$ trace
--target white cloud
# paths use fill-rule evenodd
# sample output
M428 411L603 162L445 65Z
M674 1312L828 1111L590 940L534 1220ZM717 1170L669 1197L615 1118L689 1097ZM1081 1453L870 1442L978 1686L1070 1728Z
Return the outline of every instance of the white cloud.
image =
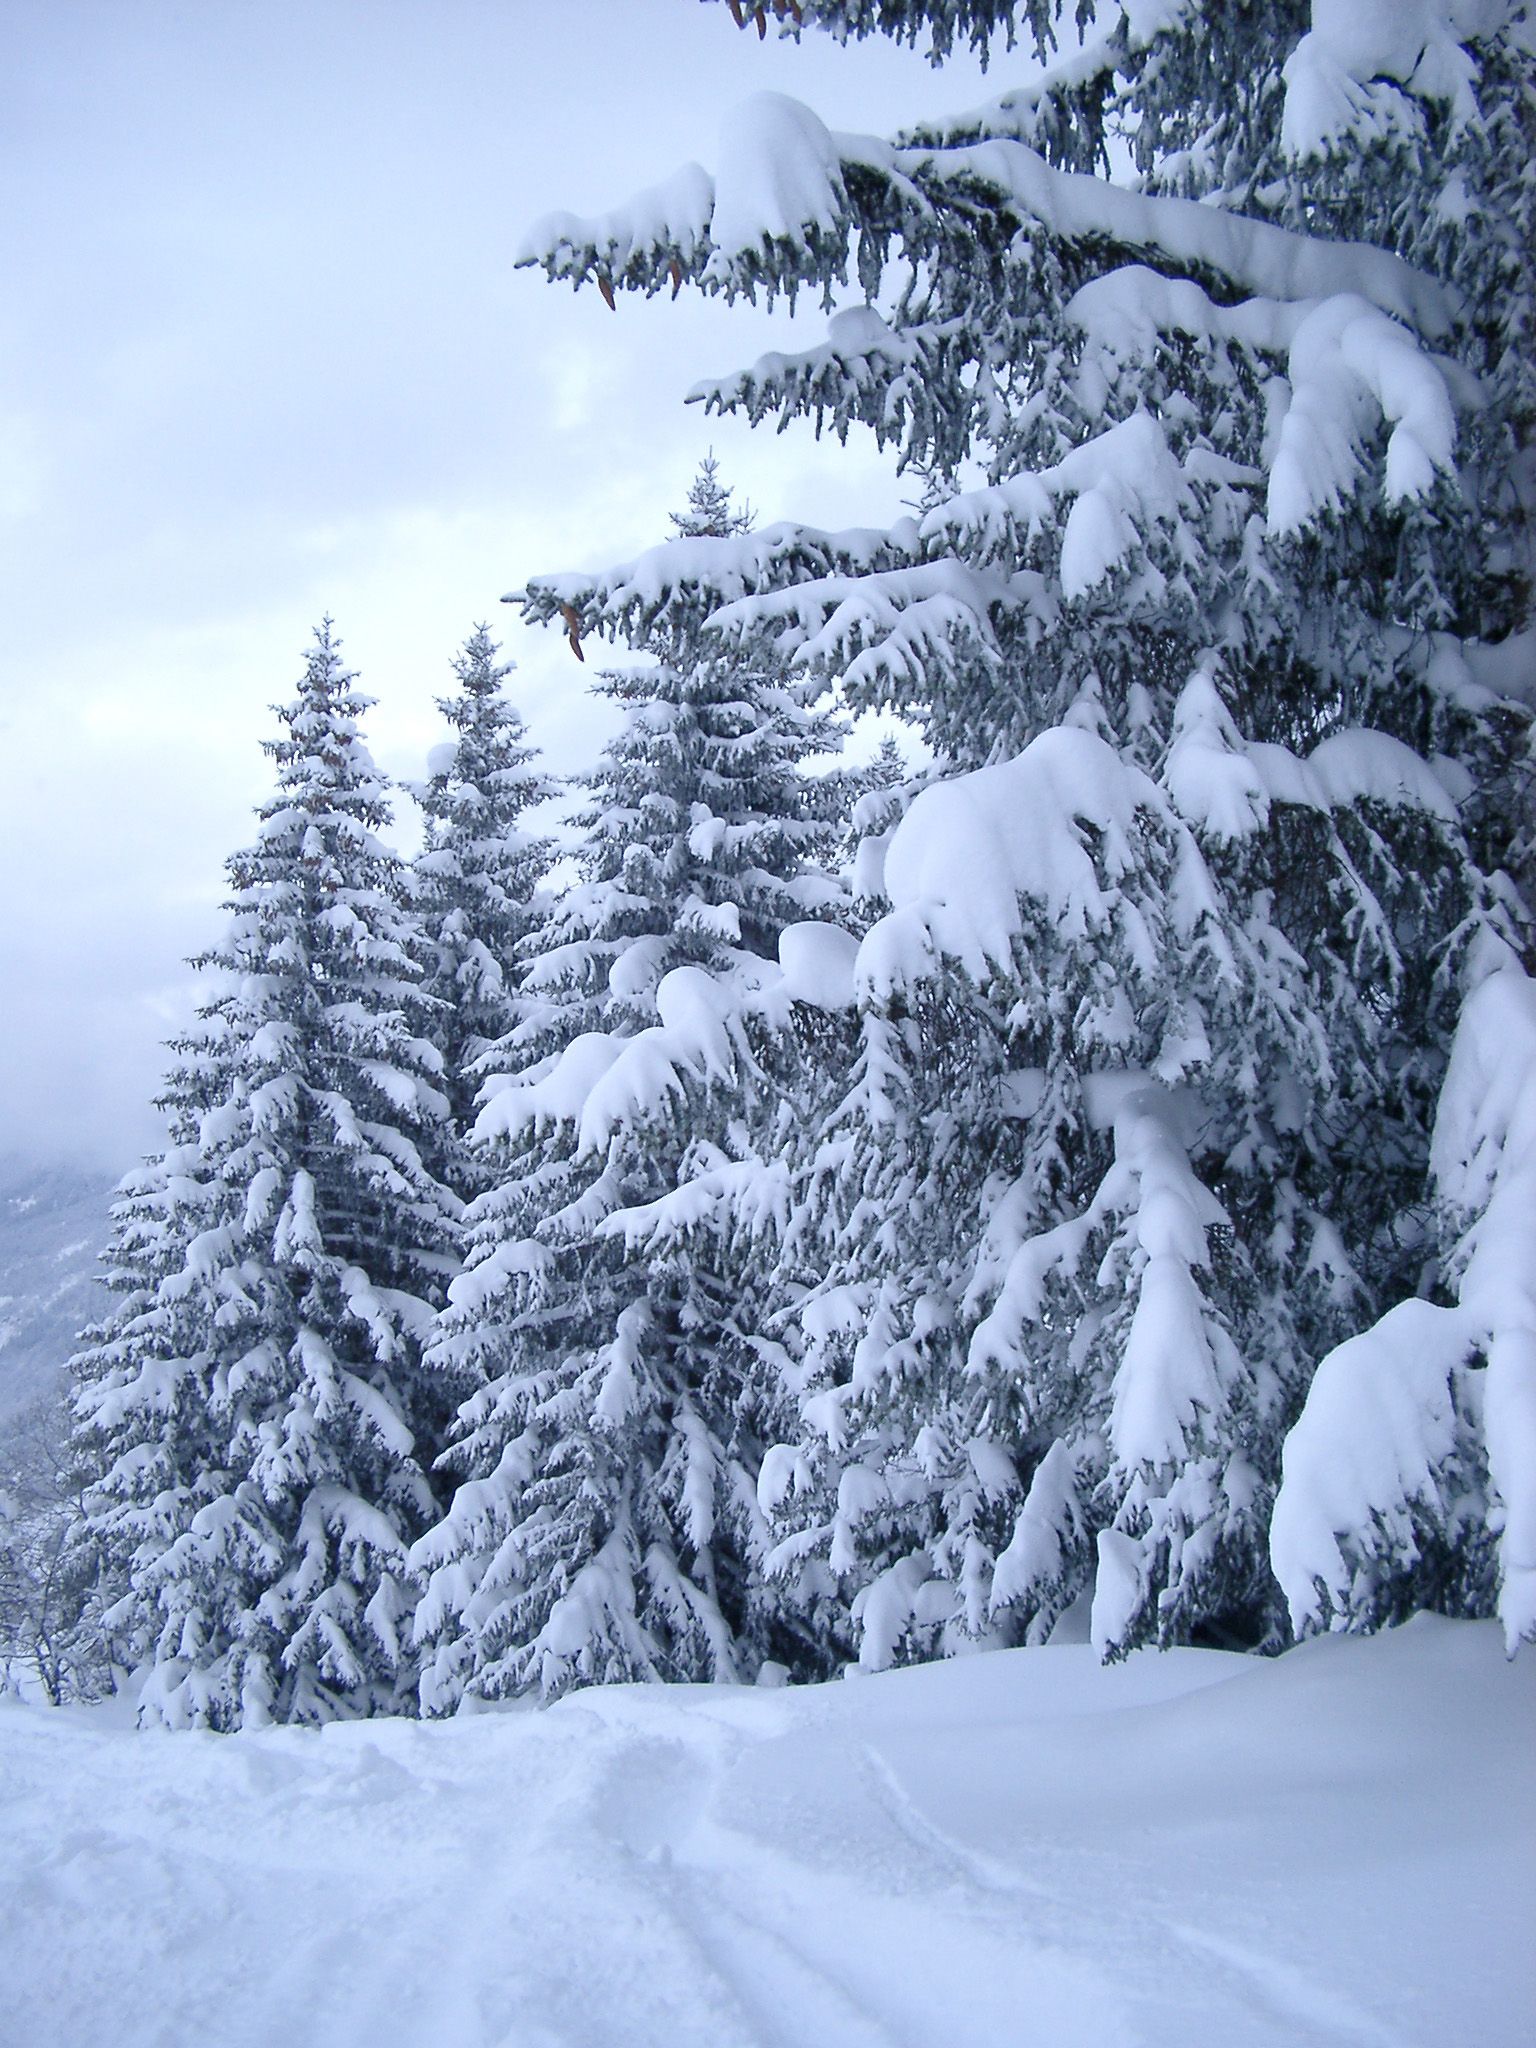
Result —
M558 769L582 766L609 727L558 635L530 635L497 600L530 573L617 559L659 539L707 447L763 519L794 515L833 524L876 515L894 493L870 452L748 429L682 406L691 383L821 325L811 311L797 325L690 297L605 306L510 269L510 251L532 216L553 206L604 208L688 158L711 159L724 107L762 87L801 93L840 126L883 126L982 96L974 69L939 84L910 52L738 37L725 12L674 0L584 0L581 6L274 0L263 6L55 0L29 12L8 53L10 103L0 126L0 271L27 283L0 311L0 875L0 958L0 1143L62 1144L120 1164L148 1140L144 1104L162 1065L157 1046L186 986L179 959L215 934L224 856L246 840L269 770L259 746L300 672L311 625L328 609L376 706L369 737L391 774L419 773L456 646L484 618L520 665L516 698Z

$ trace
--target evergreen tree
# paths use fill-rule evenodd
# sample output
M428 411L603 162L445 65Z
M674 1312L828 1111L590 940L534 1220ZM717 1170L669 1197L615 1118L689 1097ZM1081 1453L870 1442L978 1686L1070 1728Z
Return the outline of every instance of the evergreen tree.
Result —
M633 643L653 664L600 675L598 690L624 708L624 723L584 782L591 798L574 820L583 833L580 884L567 892L540 939L527 984L558 1013L553 1028L563 1041L588 1028L641 1028L656 1021L655 990L673 966L696 965L719 977L751 976L755 963L772 958L781 928L840 901L839 890L818 873L848 792L842 777L807 778L799 763L841 747L841 730L816 704L824 689L789 680L773 662L747 663L704 633L702 607L684 597L663 617L651 617ZM691 488L686 512L672 516L681 536L667 551L710 562L744 529L709 457Z
M1444 1428L1391 1498L1328 1484L1335 1432L1297 1437L1327 1543L1289 1546L1283 1599L1268 1554L1281 1451L1323 1354L1438 1281L1429 1147L1458 1009L1493 972L1524 986L1522 749L1528 725L1529 550L1520 456L1530 423L1529 10L1424 8L1360 23L1339 6L1104 8L1057 54L1051 8L965 0L808 0L798 16L836 34L1031 44L1046 73L968 116L886 141L832 136L804 106L765 93L741 109L718 177L682 179L646 212L536 228L524 254L554 276L652 292L690 279L733 298L859 285L820 345L710 386L716 407L869 429L930 483L919 519L840 536L788 525L601 576L533 583L528 611L634 637L684 603L741 646L842 680L849 701L918 718L942 765L883 849L886 903L859 956L861 1049L851 1093L799 1150L792 1252L805 1273L787 1374L803 1423L764 1472L785 1536L774 1562L823 1597L830 1572L866 1662L979 1640L1035 1639L1090 1590L1095 1641L1110 1654L1151 1638L1273 1644L1321 1612L1368 1622L1422 1600L1482 1612L1502 1577L1507 1625L1526 1630L1534 1483L1515 1423L1532 1368L1484 1286L1467 1321L1479 1224L1451 1255L1463 1342L1420 1356ZM1380 1442L1395 1400L1384 1388L1364 1424ZM1491 1437L1486 1457L1474 1422L1486 1378ZM1130 153L1134 184L1108 177L1112 152Z
M415 792L426 820L425 843L415 864L416 910L426 936L429 964L423 992L440 1006L433 1035L444 1057L445 1082L459 1139L473 1122L477 1060L522 1023L525 1009L518 999L523 953L540 913L538 887L552 860L555 843L524 828L523 812L558 793L558 783L536 767L537 750L526 743L524 722L504 696L503 683L515 664L497 662L498 647L482 623L452 664L461 689L437 704L457 738L433 754L431 779ZM461 1149L459 1172L473 1179L473 1159Z
M773 1033L754 1023L783 928L837 901L837 887L816 871L842 792L835 779L809 777L799 764L839 741L812 688L736 658L703 633L699 611L680 604L641 637L652 666L605 676L600 686L626 708L624 724L589 777L577 882L541 929L526 986L547 1004L541 1025L508 1045L512 1066L480 1119L499 1184L473 1207L471 1252L432 1352L478 1382L447 1463L461 1479L447 1520L417 1548L430 1580L417 1627L433 1648L422 1701L439 1712L463 1697L632 1677L692 1678L747 1676L774 1646L755 1567L766 1537L754 1487L765 1425L753 1362L761 1273L751 1270L752 1232L722 1229L723 1191L771 1170L772 1145L783 1141ZM674 545L703 557L732 545L740 525L710 461L695 484ZM654 1207L684 1188L683 1207Z
M684 511L670 515L672 525L683 538L719 539L750 531L754 515L751 506L733 507L731 489L720 482L718 463L711 450L701 463L699 472L689 487L687 506Z
M81 1575L74 1531L83 1511L66 1452L68 1413L58 1396L47 1396L9 1419L0 1461L0 1682L7 1690L35 1686L50 1703L97 1698L112 1690L112 1674L98 1588Z
M81 1543L117 1597L107 1618L125 1662L149 1665L142 1712L175 1725L231 1726L384 1710L410 1700L408 1544L433 1520L439 1501L427 1468L453 1407L453 1388L421 1359L422 1342L453 1267L455 1202L422 1163L440 1144L448 1110L420 981L405 868L378 836L389 820L388 794L361 738L362 698L325 621L270 752L279 774L254 844L229 861L232 921L225 941L194 962L210 988L165 1087L170 1149L128 1184L116 1213L110 1277L118 1307L76 1358L76 1457L90 1477Z

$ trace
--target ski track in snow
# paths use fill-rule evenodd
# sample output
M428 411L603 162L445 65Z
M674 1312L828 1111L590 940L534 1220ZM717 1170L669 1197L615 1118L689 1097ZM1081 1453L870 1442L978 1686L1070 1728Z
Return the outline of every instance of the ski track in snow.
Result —
M1324 1641L1271 1664L1191 1651L1136 1657L1106 1672L1080 1647L1003 1654L831 1687L772 1693L624 1688L438 1725L386 1722L232 1737L134 1735L120 1714L0 1708L0 2043L91 2048L533 2048L1163 2048L1428 2048L1461 2041L1518 2048L1536 2036L1528 1931L1536 1922L1536 1659L1505 1663L1489 1626L1424 1622L1372 1642Z

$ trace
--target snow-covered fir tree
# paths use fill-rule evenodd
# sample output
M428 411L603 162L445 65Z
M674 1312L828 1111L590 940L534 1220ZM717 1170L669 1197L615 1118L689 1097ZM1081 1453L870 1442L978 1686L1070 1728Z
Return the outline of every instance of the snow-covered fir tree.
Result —
M567 891L539 942L527 986L553 1007L562 1041L594 1025L643 1027L656 1021L655 992L668 970L687 963L728 979L772 957L782 927L842 899L835 884L817 877L847 793L840 777L807 777L800 763L841 746L840 729L815 702L824 692L787 679L775 664L749 663L702 634L699 608L683 599L648 621L631 644L653 658L650 665L604 673L595 687L623 709L623 724L583 782L591 795L574 820L583 835L579 885ZM669 551L712 562L745 529L711 457L700 467Z
M720 1228L724 1190L756 1189L761 1234L779 1201L777 1159L790 1137L783 1076L799 1057L788 1035L793 1005L775 960L781 932L842 900L819 866L831 842L842 785L802 765L840 742L812 684L787 681L773 664L743 659L702 633L700 606L678 602L635 637L651 664L601 679L625 720L587 780L577 880L539 931L525 986L548 1007L507 1043L507 1068L479 1123L498 1184L473 1206L471 1250L431 1354L478 1383L446 1462L460 1479L447 1520L415 1552L429 1579L417 1630L430 1647L422 1703L443 1712L462 1698L609 1679L742 1677L783 1649L758 1567L767 1537L755 1490L764 1429L757 1327L766 1271L751 1227ZM674 545L707 562L735 548L740 525L711 461L696 481Z
M701 388L715 407L871 431L931 484L918 518L845 534L783 524L712 545L681 542L610 574L532 584L529 612L636 639L683 608L737 642L742 660L789 662L919 721L944 770L880 845L885 905L858 956L860 1050L850 1091L797 1148L792 1246L803 1291L784 1350L802 1427L765 1461L763 1499L783 1531L773 1564L824 1606L832 1582L866 1663L982 1640L1038 1639L1089 1593L1094 1640L1111 1655L1146 1639L1278 1644L1292 1625L1370 1623L1418 1603L1502 1613L1512 1639L1536 1629L1536 1486L1529 1108L1488 1052L1529 1004L1530 531L1532 19L1527 5L1096 6L1069 33L1049 6L981 0L804 0L780 25L1027 50L1035 74L970 115L889 140L831 133L799 102L764 93L737 112L715 174L690 166L630 211L541 223L523 253L554 277L616 289L846 295L821 345Z
M524 723L502 688L515 664L497 662L498 647L483 624L469 637L453 664L458 693L436 700L456 738L433 752L430 779L415 792L425 818L425 843L415 862L415 906L428 948L424 993L439 1005L433 1033L444 1059L446 1089L453 1107L456 1137L464 1136L472 1122L478 1082L474 1063L493 1045L514 1033L525 1015L519 997L523 953L540 913L539 888L554 855L554 840L528 830L523 813L559 793L556 781L537 766L537 750L526 741ZM473 1180L473 1156L460 1153L462 1171Z
M687 504L682 512L670 514L670 522L678 534L685 538L724 538L750 530L754 514L750 505L733 506L731 489L720 481L719 464L712 451L702 460L699 471L689 487Z
M422 984L405 867L378 835L390 820L389 796L360 734L365 706L327 621L317 632L302 682L268 750L279 772L253 845L229 860L232 920L225 940L195 962L208 990L164 1088L169 1149L124 1185L107 1265L117 1309L76 1358L76 1458L89 1480L80 1544L116 1599L106 1618L121 1663L148 1667L142 1712L171 1724L223 1727L381 1711L411 1702L409 1545L436 1518L441 1491L428 1470L456 1401L442 1366L423 1366L422 1343L454 1266L456 1203L422 1163L440 1149L448 1112Z

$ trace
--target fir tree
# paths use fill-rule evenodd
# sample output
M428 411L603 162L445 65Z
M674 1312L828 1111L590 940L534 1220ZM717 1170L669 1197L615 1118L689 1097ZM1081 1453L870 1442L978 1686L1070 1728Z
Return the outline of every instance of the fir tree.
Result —
M765 1423L752 1364L761 1269L751 1272L752 1231L723 1232L712 1176L736 1187L771 1165L762 1140L780 1114L772 1033L748 1025L785 927L838 900L836 887L817 871L842 791L800 767L839 738L807 687L717 646L682 605L642 637L654 665L603 677L601 687L626 707L626 721L589 777L577 882L541 929L526 986L547 1005L540 1025L507 1047L516 1062L480 1119L499 1182L472 1210L472 1249L432 1352L479 1380L446 1463L461 1478L447 1521L417 1548L430 1581L417 1626L433 1647L422 1699L438 1711L462 1697L609 1679L747 1676L774 1646L756 1566L766 1538L754 1488ZM740 524L710 462L695 483L676 546L705 556L732 545ZM656 1208L683 1188L683 1208Z
M478 1058L516 1030L525 1017L519 998L523 954L541 911L537 889L553 858L554 841L526 830L522 814L558 793L558 783L536 767L537 750L526 743L524 722L504 696L503 685L514 664L497 662L498 647L481 624L452 664L461 688L437 704L457 738L433 754L431 779L415 792L426 821L425 844L415 863L416 910L427 940L429 965L423 992L440 1006L433 1034L444 1058L445 1082L459 1139L473 1122ZM474 1177L468 1154L461 1152L462 1172Z
M799 763L841 747L841 730L816 704L824 689L791 680L773 663L748 663L704 633L702 609L684 598L634 640L653 665L602 674L596 687L624 708L624 723L584 782L591 798L574 819L583 834L580 884L566 893L539 943L528 986L554 1006L562 1039L589 1028L642 1027L656 1020L655 991L671 968L691 964L725 978L753 972L753 963L773 958L782 927L841 900L836 886L818 875L848 788L840 776L806 777ZM687 511L672 518L682 537L669 548L709 563L744 529L709 457L691 488Z
M685 511L670 515L672 525L683 538L725 538L751 530L754 515L750 506L733 507L730 488L722 484L719 477L719 465L712 451L702 461L699 472L689 487L688 502Z
M408 1545L434 1518L439 1498L427 1469L454 1403L440 1372L422 1366L422 1341L453 1266L455 1203L422 1163L439 1145L448 1110L420 983L404 866L377 835L389 820L388 794L361 738L362 698L325 621L270 752L279 776L253 845L229 861L232 921L225 941L194 962L210 988L165 1088L171 1148L128 1185L116 1213L110 1278L119 1306L77 1358L76 1456L90 1476L82 1541L119 1597L107 1617L124 1661L149 1665L142 1712L175 1725L229 1726L386 1710L410 1699Z
M887 142L832 136L804 106L764 94L741 110L719 178L672 186L682 204L535 229L524 254L554 276L652 292L690 279L733 298L859 285L820 345L709 386L715 407L870 430L933 484L920 516L878 534L773 526L700 561L686 546L606 576L535 582L529 612L634 636L684 603L741 646L842 680L849 701L917 718L944 769L889 836L883 916L860 952L861 1049L852 1090L796 1161L798 1266L816 1237L787 1370L803 1427L764 1468L786 1572L832 1574L865 1661L1047 1633L1064 1606L1091 1590L1095 1641L1110 1654L1149 1639L1273 1644L1322 1613L1369 1622L1421 1600L1481 1612L1502 1578L1507 1626L1526 1631L1536 1492L1519 1432L1521 1294L1466 1315L1467 1283L1492 1235L1443 1198L1488 1180L1439 1176L1464 1341L1420 1352L1423 1452L1382 1500L1317 1479L1322 1544L1289 1543L1283 1599L1268 1554L1281 1451L1324 1353L1436 1281L1430 1142L1457 1015L1492 971L1521 985L1530 920L1514 881L1530 851L1520 800L1529 586L1519 448L1530 426L1530 182L1517 144L1531 112L1528 11L1417 12L1359 33L1332 7L1102 9L1053 70L1052 10L956 0L808 0L801 17L836 34L1030 43L1049 68L973 114ZM1455 1127L1499 1134L1505 1186L1520 1184L1514 1120L1486 1106ZM1298 1471L1347 1454L1326 1429L1296 1439ZM1485 1376L1495 1434L1485 1457L1474 1422ZM1379 1435L1395 1405L1386 1387L1360 1423ZM1135 187L1106 176L1114 149L1135 159Z

